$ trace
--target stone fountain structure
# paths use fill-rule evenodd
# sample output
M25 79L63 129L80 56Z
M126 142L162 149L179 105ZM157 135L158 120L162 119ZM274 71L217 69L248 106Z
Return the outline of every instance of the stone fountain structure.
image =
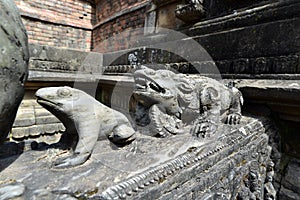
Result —
M238 6L230 1L153 1L157 10L149 10L147 22L152 24L161 19L153 13L171 4L177 4L174 14L185 23L181 31L194 39L208 50L215 62L197 57L188 60L169 52L155 49L152 44L165 44L169 34L150 35L159 30L158 26L146 31L148 37L138 41L129 50L104 54L90 55L86 53L32 45L30 51L32 72L30 78L31 82L54 81L59 79L58 86L66 81L80 81L85 83L84 90L89 93L89 84L99 83L101 90L96 99L112 107L108 112L123 113L131 125L130 130L135 130L134 134L125 135L118 131L114 134L107 132L97 140L77 127L68 124L69 115L62 116L45 106L53 115L34 102L22 107L10 137L23 142L8 142L1 146L0 197L4 199L15 198L58 199L275 199L277 189L281 188L281 198L296 196L292 191L297 191L297 180L291 178L298 162L286 168L287 178L278 176L280 158L277 131L270 121L250 115L241 115L240 108L234 114L230 113L224 119L221 115L226 108L203 114L212 107L219 107L214 101L225 91L230 91L240 106L240 91L246 100L246 110L253 110L264 115L270 111L260 104L267 105L280 114L280 119L288 119L297 120L298 85L299 57L293 44L297 29L277 37L268 32L271 28L289 30L290 26L297 27L299 2L292 0L284 2L256 2L256 7L248 9L251 4L248 0ZM176 88L172 88L170 98L162 98L168 86L159 81L151 84L145 79L135 81L129 74L138 69L141 65L146 65L153 70L167 70L167 74L176 71L182 76L191 76L200 68L203 74L215 78L208 70L217 66L223 77L229 79L222 87L213 81L212 88L205 85L192 97L198 103L191 104L180 101L175 98L183 99ZM128 110L127 101L123 99L124 93L133 93L136 86L143 90L150 88L160 93L160 101L149 96L141 96L136 92ZM80 135L93 143L86 152L79 141ZM28 59L25 42L20 41L24 50L22 59L26 70ZM27 72L20 67L19 80L22 86L26 80ZM96 62L83 69L80 67L87 56L94 57L88 61ZM92 130L101 130L98 123L86 125ZM73 94L72 89L68 88L59 94L63 96ZM189 106L198 110L192 112L192 120L182 120L190 115ZM112 88L118 81L122 86L118 92ZM85 73L79 78L70 73L80 71ZM112 90L117 94L118 98L110 99ZM175 102L181 102L174 111L171 106ZM266 39L273 36L275 43L270 43ZM172 38L180 43L187 38ZM191 80L202 80L196 74ZM43 142L38 140L51 133ZM42 96L37 97L47 100L47 93ZM96 72L97 76L89 76L90 72ZM14 119L15 109L10 109ZM1 137L5 140L8 130ZM19 95L15 107L23 95ZM105 107L100 103L96 103L100 108ZM229 101L222 97L219 101ZM239 90L232 89L234 84ZM197 23L201 18L206 20ZM281 181L285 184L282 188Z
M50 144L34 142L26 143L27 149L20 155L4 157L2 161L10 165L2 169L1 176L6 182L0 189L0 196L4 198L21 196L25 198L46 199L178 199L275 199L276 192L273 186L274 162L270 159L272 148L269 144L269 136L262 120L241 115L242 95L238 90L231 86L226 86L216 80L202 76L193 79L183 74L178 74L166 69L154 70L143 66L134 72L135 81L133 94L140 107L135 107L136 120L146 122L140 126L133 127L125 115L102 104L86 93L80 90L68 87L49 87L38 90L36 94L39 103L62 121L66 129L58 143ZM186 103L179 103L178 98L186 99ZM150 121L140 119L148 116ZM182 89L186 92L179 94ZM6 144L6 148L13 148Z

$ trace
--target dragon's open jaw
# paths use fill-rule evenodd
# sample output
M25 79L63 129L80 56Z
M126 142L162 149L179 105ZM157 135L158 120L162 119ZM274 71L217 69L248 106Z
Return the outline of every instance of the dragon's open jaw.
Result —
M162 87L158 84L158 83L151 79L145 76L138 76L140 77L135 77L136 90L138 91L145 92L149 90L151 90L160 93L164 93L167 91Z

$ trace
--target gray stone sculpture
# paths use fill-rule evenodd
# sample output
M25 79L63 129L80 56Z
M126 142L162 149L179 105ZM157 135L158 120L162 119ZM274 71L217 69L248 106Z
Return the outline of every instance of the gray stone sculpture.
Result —
M175 134L184 132L188 132L187 128L190 129L191 133L198 136L201 135L204 137L213 134L216 130L218 125L221 121L230 124L239 124L241 117L241 107L243 100L241 93L235 88L226 86L216 80L207 77L199 76L194 77L182 74L177 74L168 70L155 70L142 66L140 70L135 71L134 76L136 87L134 94L135 99L139 102L137 109L137 116L146 116L142 114L140 114L149 110L150 125L155 134L163 137L169 134ZM140 121L148 121L140 117L136 118Z
M10 163L10 167L0 166L0 198L27 197L38 199L151 199L275 199L276 193L273 186L274 164L270 159L272 148L268 145L269 139L264 124L257 119L245 116L241 120L241 93L233 87L228 87L215 80L199 76L192 77L187 75L177 74L167 70L154 70L143 67L134 73L135 80L137 87L133 94L139 102L137 110L137 115L145 116L149 108L150 120L150 127L143 127L137 131L132 128L126 116L100 103L91 96L80 90L68 87L51 87L39 89L36 93L38 103L51 112L65 125L66 131L62 136L60 143L54 145L54 147L65 147L58 144L66 144L75 150L70 153L60 148L49 148L53 145L47 145L45 149L42 143L33 143L15 160L15 156L0 158L0 163ZM52 170L52 163L55 158L55 168L64 168L80 165L90 157L88 162L71 170ZM212 137L200 139L189 134L189 130L198 135L204 135L215 133ZM145 134L147 130L163 136L169 134L166 138L153 137Z
M135 131L132 127L126 116L102 104L86 93L78 89L67 87L49 87L45 88L41 88L36 92L37 102L57 117L64 124L66 131L61 139L61 142L73 147L74 153L70 156L61 160L56 161L55 167L60 168L75 166L84 163L90 156L96 143L97 139L107 138L114 143L119 144L129 143L131 141L135 139Z
M198 20L205 16L205 10L203 6L203 0L183 0L182 3L182 4L177 5L175 12L176 17L177 17L185 22L193 22Z
M19 15L18 10L13 1L9 0L0 0L0 5L0 73L0 143L5 140L13 124L18 107L24 95L24 84L27 78L28 70L29 51L28 50L28 40L26 32Z

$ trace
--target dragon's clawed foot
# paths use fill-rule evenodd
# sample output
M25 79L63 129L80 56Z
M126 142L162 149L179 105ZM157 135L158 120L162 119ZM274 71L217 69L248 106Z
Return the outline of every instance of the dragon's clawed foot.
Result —
M213 123L209 122L201 122L203 123L198 123L193 126L191 130L192 135L199 137L204 137L202 138L209 137L214 134L217 129L217 125Z
M226 120L226 124L234 125L239 124L241 119L241 115L237 113L233 114L230 114L228 115Z

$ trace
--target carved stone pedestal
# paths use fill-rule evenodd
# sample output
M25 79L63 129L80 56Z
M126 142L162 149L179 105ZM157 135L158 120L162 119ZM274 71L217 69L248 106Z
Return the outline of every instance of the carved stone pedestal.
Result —
M118 147L106 140L98 141L90 160L78 167L58 170L52 168L52 162L58 157L65 156L65 151L40 144L30 144L38 150L25 150L24 153L8 157L1 157L0 162L0 199L4 199L9 195L19 196L28 199L74 199L78 198L85 199L153 199L233 199L252 199L262 199L268 197L273 200L275 194L272 183L272 163L270 159L271 148L268 144L268 137L261 122L254 118L243 117L241 124L233 126L227 125L220 125L218 131L210 138L196 138L188 133L164 138L155 138L137 133L137 139L129 145L124 147ZM7 144L0 148L10 149L17 151L22 145ZM26 143L24 148L30 149L30 145Z

